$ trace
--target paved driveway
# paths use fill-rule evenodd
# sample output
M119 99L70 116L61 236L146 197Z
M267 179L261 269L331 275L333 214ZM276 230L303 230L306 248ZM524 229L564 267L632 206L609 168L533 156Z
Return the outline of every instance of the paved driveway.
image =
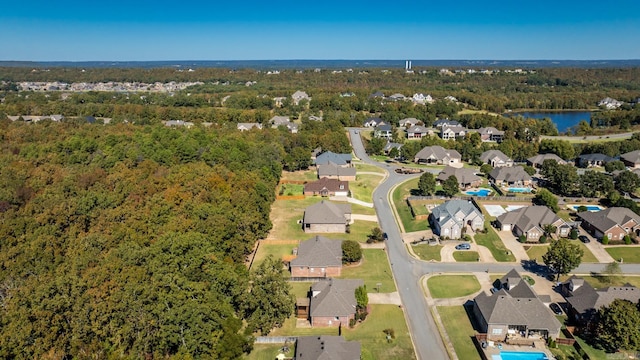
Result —
M610 263L615 261L608 252L607 252L602 244L583 229L580 229L580 235L583 235L590 239L590 242L585 244L585 245L593 254L600 263Z
M515 257L517 262L521 262L523 260L529 260L529 257L521 243L518 242L516 238L511 231L498 231L494 229L504 244L511 252Z

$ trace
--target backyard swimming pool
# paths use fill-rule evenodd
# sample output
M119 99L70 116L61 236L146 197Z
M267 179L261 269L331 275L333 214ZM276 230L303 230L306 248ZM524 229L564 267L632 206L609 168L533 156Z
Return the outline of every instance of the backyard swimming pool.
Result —
M532 189L527 187L521 188L515 187L511 187L507 189L508 192L517 193L529 193L533 190Z
M473 190L465 191L465 194L473 196L485 197L489 195L492 191L493 190L487 189L477 189Z
M570 205L567 205L569 209L576 211L578 211L578 207L583 206L587 208L587 211L594 212L600 211L604 209L602 206L598 205L575 204Z
M549 360L545 353L539 352L522 352L502 351L498 357L499 359L494 358L494 360Z

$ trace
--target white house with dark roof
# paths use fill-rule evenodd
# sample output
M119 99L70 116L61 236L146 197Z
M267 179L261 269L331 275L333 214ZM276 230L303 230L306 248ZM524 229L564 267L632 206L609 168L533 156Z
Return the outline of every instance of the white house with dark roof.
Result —
M441 138L445 140L454 140L458 138L464 137L467 133L468 131L469 130L464 127L460 126L444 126L441 131L440 134Z
M583 154L577 157L576 161L576 165L583 168L592 167L603 167L606 163L616 160L611 157L604 154L598 153L592 154Z
M262 124L258 123L238 123L237 125L237 129L241 131L241 132L248 131L254 128L258 129L262 129Z
M422 121L415 118L404 118L406 119L401 119L399 122L399 126L402 127L409 128L413 126L417 125L420 123L422 123Z
M364 123L363 124L364 127L374 127L387 124L385 121L380 118L376 117L373 117L366 119Z
M391 139L393 133L393 129L391 125L386 124L382 124L375 127L373 136L379 138L387 139Z
M608 97L607 97L599 101L597 105L600 107L605 107L605 108L610 110L612 109L616 109L622 106L624 103L615 99Z
M504 138L504 131L499 130L494 127L484 127L477 130L477 131L480 135L482 141L487 142L501 142Z
M439 119L434 122L433 126L437 128L440 128L454 126L460 126L462 125L458 122L453 120L445 119Z
M406 130L407 134L407 139L410 140L419 140L423 138L424 137L432 135L435 133L433 130L421 125L415 125L410 127L410 128Z

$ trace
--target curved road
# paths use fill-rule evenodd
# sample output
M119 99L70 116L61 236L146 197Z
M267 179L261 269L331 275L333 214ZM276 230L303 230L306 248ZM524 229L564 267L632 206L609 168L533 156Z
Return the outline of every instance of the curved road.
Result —
M498 273L505 273L515 267L519 271L525 271L521 264L511 263L436 263L421 261L410 256L402 240L400 231L392 212L390 203L391 189L396 185L418 175L398 175L394 170L398 166L379 163L370 159L365 152L359 133L361 129L349 128L350 138L355 155L365 163L380 167L388 171L389 175L376 189L373 194L375 207L381 229L388 234L387 250L392 270L405 311L406 317L418 359L432 359L436 360L449 358L427 304L419 282L422 277L427 274L452 272L457 273L479 272L486 271ZM601 272L605 265L601 264L583 264L572 273L587 274L594 272ZM631 273L640 274L640 264L626 264L621 266L623 273Z

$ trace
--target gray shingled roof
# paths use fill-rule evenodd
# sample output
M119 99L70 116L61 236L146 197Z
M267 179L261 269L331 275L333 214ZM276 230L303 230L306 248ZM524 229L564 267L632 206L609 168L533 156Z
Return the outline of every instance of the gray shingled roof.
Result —
M319 178L335 176L356 176L356 171L357 171L355 167L343 167L336 164L332 162L328 162L330 163L318 165L317 170L318 176Z
M614 160L613 158L604 154L598 153L594 153L596 154L585 154L578 156L579 159L583 161L596 161L609 162Z
M555 154L539 154L535 156L527 159L527 161L535 166L536 165L541 166L545 160L552 160L556 161L561 164L566 164L566 162L558 156Z
M478 129L478 133L481 135L504 135L504 131L501 131L497 129L494 127L486 127Z
M447 161L450 159L457 159L461 160L461 155L455 150L449 149L445 149L440 146L427 146L421 150L415 155L415 159L431 159L436 160Z
M499 167L494 169L490 172L489 177L497 181L503 181L511 183L516 182L531 181L531 176L525 172L523 166L516 166L514 167Z
M298 248L298 252L297 257L290 262L291 266L327 267L342 266L342 240L333 240L321 236L317 236L309 240L301 242Z
M579 217L590 224L604 234L608 230L616 225L621 225L626 223L631 220L635 220L640 225L640 217L628 208L616 207L600 210L602 211L592 212L588 211L577 213Z
M418 125L415 125L406 130L409 133L428 133L429 131L429 129L427 127Z
M518 283L512 290L508 291L503 289L491 295L483 292L474 299L482 315L488 324L526 325L531 329L545 329L555 332L559 331L561 324L539 298L535 294L529 286L515 270L512 270L502 279ZM523 285L531 291L521 291Z
M347 341L341 336L319 335L321 336L308 336L298 337L296 344L295 359L298 360L360 360L361 354L361 343L354 341Z
M346 222L345 214L351 214L351 204L338 204L323 200L310 206L305 209L303 222L306 224L345 224Z
M502 224L510 224L517 227L524 232L526 232L535 227L542 229L544 225L552 224L559 220L561 220L552 210L545 206L529 206L508 212L497 217L497 220Z
M357 303L355 297L355 289L363 285L363 280L357 279L330 279L326 280L322 280L312 285L311 289L313 294L319 292L316 296L312 295L310 305L310 314L312 317L339 316L347 316L355 313Z
M459 223L464 227L463 221L456 218L455 214L460 213L464 214L464 217L474 212L478 213L479 216L483 217L482 213L469 201L463 200L450 200L432 209L432 216L435 221L439 223L441 227L449 221L453 221Z
M621 155L621 157L622 159L632 163L636 164L640 163L640 150L636 150Z
M450 166L446 166L437 176L437 180L441 181L445 181L452 175L456 177L459 184L463 185L472 183L483 179L475 174L476 170L468 168L455 168Z
M628 284L616 287L611 287L595 290L589 283L578 277L574 276L562 285L568 293L565 297L568 303L579 313L584 313L593 310L597 310L603 306L607 306L612 303L615 299L622 299L637 303L640 299L640 289ZM574 286L574 290L570 291L570 285L572 282Z
M492 160L496 158L503 161L503 162L507 162L512 161L509 157L499 150L490 150L483 152L480 156L480 160L484 163L488 163Z
M318 165L322 165L327 164L331 162L337 165L345 165L351 162L352 158L351 154L339 154L328 151L316 156L314 164Z
M537 296L533 289L531 287L521 276L514 268L509 272L504 277L500 279L501 284L506 287L507 291L509 295L515 298L536 298Z

